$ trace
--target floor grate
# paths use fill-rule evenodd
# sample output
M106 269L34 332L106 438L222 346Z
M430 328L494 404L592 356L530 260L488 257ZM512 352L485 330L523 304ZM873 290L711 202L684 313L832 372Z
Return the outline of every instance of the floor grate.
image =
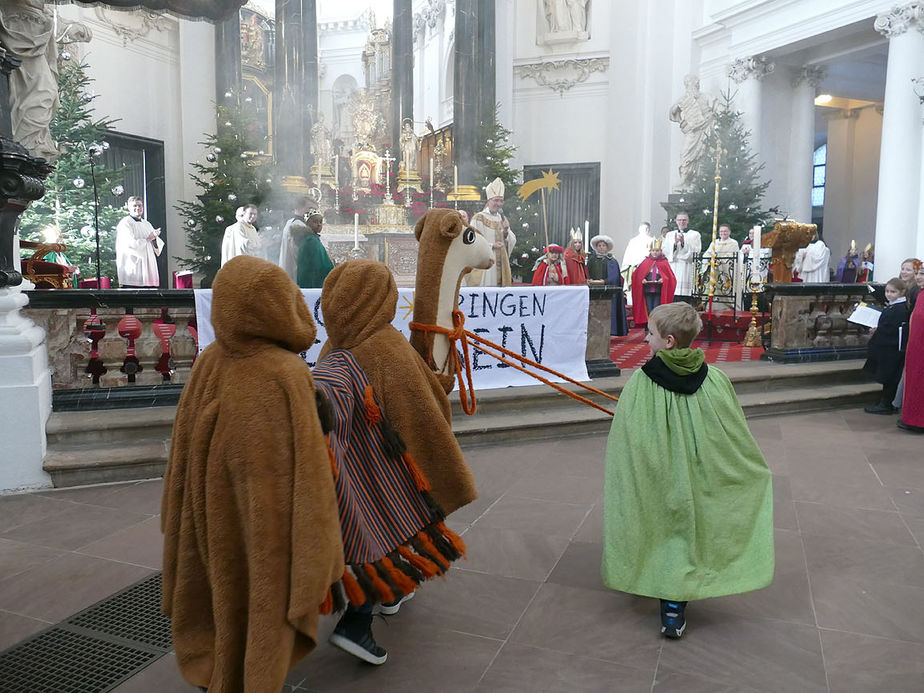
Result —
M59 623L0 653L0 693L104 693L113 689L167 653L172 649L169 620L160 612L161 594L161 573L156 573Z

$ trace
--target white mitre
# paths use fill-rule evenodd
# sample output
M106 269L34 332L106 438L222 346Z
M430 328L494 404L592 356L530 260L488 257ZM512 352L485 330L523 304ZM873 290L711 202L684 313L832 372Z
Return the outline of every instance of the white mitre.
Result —
M491 199L495 197L499 197L503 198L505 194L505 187L503 182L499 177L494 179L486 188L486 199Z

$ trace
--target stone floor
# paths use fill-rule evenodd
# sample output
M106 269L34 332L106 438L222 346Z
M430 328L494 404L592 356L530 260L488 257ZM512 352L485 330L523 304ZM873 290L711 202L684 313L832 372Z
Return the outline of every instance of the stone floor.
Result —
M685 693L739 691L881 693L923 690L924 659L924 439L895 429L895 417L875 417L853 410L751 420L750 425L775 475L776 576L772 586L755 593L693 603L688 610L688 631L679 643L660 638L655 601L604 590L599 577L602 523L603 436L468 451L482 497L453 516L450 525L464 534L470 556L444 580L428 584L397 615L374 625L378 641L389 650L389 660L381 669L364 665L324 643L292 672L286 691L342 692L457 691L512 692L681 691ZM159 503L160 481L0 497L0 650L136 581L160 567ZM121 693L174 693L194 690L183 682L170 654L118 688Z

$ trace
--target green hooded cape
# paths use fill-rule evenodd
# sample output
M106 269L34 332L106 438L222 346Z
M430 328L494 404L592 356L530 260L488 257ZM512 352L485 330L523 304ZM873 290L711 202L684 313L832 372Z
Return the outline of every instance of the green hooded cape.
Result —
M693 394L683 394L658 384L642 368L633 373L616 407L606 451L604 548L601 576L608 587L628 593L677 600L692 600L744 592L769 585L774 571L771 475L747 424L730 381L719 369L705 367L701 349L676 349L658 352L655 358L664 362L654 364L671 379L682 384L705 377Z

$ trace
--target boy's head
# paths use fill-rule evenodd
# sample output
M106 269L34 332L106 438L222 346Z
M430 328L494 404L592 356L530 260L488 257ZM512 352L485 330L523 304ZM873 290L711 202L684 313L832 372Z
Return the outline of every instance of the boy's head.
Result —
M907 291L907 284L901 279L897 277L894 277L886 283L885 292L886 300L890 303L900 297L905 295Z
M651 311L647 328L648 334L646 338L652 357L661 349L688 348L696 336L702 329L702 322L696 310L687 303L671 303L658 306Z

